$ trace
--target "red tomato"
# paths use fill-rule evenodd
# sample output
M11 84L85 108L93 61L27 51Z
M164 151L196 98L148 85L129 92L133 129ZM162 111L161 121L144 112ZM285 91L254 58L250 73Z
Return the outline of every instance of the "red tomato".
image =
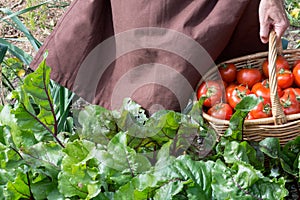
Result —
M221 88L224 89L227 87L228 83L224 82L226 81L220 80L216 80L217 83L219 83Z
M262 79L262 74L258 69L252 68L243 68L237 72L237 81L238 83L249 87L250 88L256 83L261 81Z
M277 74L277 79L278 87L283 88L281 89L285 89L292 86L294 82L294 77L293 73L289 70L284 69L280 69Z
M295 82L295 83L299 88L300 86L300 60L299 63L296 65L295 66L293 69L293 74Z
M296 96L297 101L300 103L300 88L293 88L293 90Z
M251 91L254 94L259 97L260 95L263 98L265 103L270 103L271 101L270 96L270 92L269 83L268 79L265 79L264 81L256 83L252 88ZM282 88L278 87L277 92L279 97L281 97L283 94Z
M272 115L271 109L271 105L268 101L268 103L262 102L260 102L254 109L249 112L249 116L250 115L252 119L257 119L271 117Z
M207 107L210 107L215 104L221 102L222 98L222 87L218 81L214 81L210 80L210 81L203 82L199 87L197 91L197 96L198 100L203 96L207 97L208 98L204 101L203 105Z
M291 92L295 94L296 98L296 99L298 102L299 104L300 102L300 88L288 88L284 90L287 92Z
M275 64L276 68L276 72L280 70L281 69L285 69L289 70L290 68L288 61L282 56L277 56L277 58ZM266 59L262 64L262 66L263 74L267 77L269 77L268 66L268 59Z
M247 120L255 119L252 115L250 111L246 117Z
M235 107L242 99L243 98L251 93L249 89L247 87L240 85L236 86L235 86L231 91L229 95L228 101L229 105L233 108L235 108Z
M233 111L230 105L226 103L218 103L220 104L215 104L214 106L209 109L207 113L213 117L220 119L222 119L229 120L232 115Z
M224 64L218 68L219 70L219 72L221 76L222 80L228 83L230 83L234 81L236 79L237 69L235 65L231 63L227 63L229 64Z
M281 104L284 112L286 115L299 113L300 111L300 105L292 88L287 88L289 89L284 90L284 94L283 95L280 99Z
M231 97L232 91L232 89L233 91L235 87L239 85L236 85L238 84L232 83L231 84L227 86L225 90L226 96L226 102L229 102L229 98Z

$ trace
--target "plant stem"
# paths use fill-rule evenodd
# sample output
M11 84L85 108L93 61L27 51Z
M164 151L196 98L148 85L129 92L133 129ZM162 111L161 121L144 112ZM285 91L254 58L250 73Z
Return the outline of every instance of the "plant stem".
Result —
M35 199L31 190L31 186L29 174L30 173L26 172L27 179L29 191L30 193L30 200L35 200Z
M30 195L29 199L31 200L35 200L35 199L31 190L31 186L29 174L27 171L26 174L28 185L27 183L28 186L28 190L29 188ZM10 147L17 155L18 153L19 158L20 157L23 161L24 159L20 153L19 154L19 150L18 152L14 147Z
M54 134L51 129L44 124L36 115L27 110L24 104L22 103L20 104L22 104L25 111L30 115L37 121L49 132L53 135L55 139L59 144L60 146L64 148L65 147L62 143L58 138L57 135Z
M58 123L56 118L55 111L54 107L49 94L47 85L45 81L46 80L45 73L43 73L43 81L45 92L46 93L49 104L51 111L52 114L54 119L54 130L53 134L56 139L58 132Z

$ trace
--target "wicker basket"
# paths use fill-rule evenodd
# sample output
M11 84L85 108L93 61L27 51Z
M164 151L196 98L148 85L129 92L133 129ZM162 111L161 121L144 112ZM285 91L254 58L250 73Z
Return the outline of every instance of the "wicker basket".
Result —
M275 32L271 32L269 42L269 51L267 52L258 53L233 59L224 62L217 65L217 67L212 69L206 73L202 80L214 80L216 77L218 67L224 64L229 63L234 63L238 69L242 68L248 65L250 65L255 68L259 68L261 70L262 66L262 62L267 58L269 59L269 80L271 97L272 111L273 117L260 119L248 120L244 121L243 135L243 139L245 140L258 142L262 140L267 137L276 137L280 139L280 143L284 144L291 140L300 135L300 114L285 115L281 107L278 95L277 94L277 81L275 69L275 62L278 54L283 55L288 61L290 65L293 65L295 60L300 60L300 49L288 50L284 50L276 45L276 36ZM229 120L223 120L217 119L203 112L203 116L217 132L219 135L223 135L229 124Z

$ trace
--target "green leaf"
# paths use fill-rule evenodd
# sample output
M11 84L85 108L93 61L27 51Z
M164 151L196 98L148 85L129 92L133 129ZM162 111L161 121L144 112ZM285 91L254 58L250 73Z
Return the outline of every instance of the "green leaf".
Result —
M123 186L118 190L116 192L114 196L114 199L119 200L143 200L149 198L148 191L140 191L136 189L134 184L128 183L127 184Z
M250 164L256 168L257 169L263 170L264 168L264 157L263 153L259 150L258 145L256 143L252 143L252 145L251 145L246 141L244 141L240 143L240 147L241 145L245 150L247 154Z
M285 179L282 177L277 180L276 179L268 180L261 179L254 184L249 190L251 193L256 195L257 197L259 194L260 198L260 199L277 200L283 200L289 193L289 192L285 187L285 183L286 185Z
M31 113L26 109L24 105L20 104L15 108L11 112L14 116L16 119L16 124L18 125L19 129L23 130L23 132L29 132L28 136L32 135L36 142L34 143L41 141L49 141L53 140L53 137L47 129L37 120L36 116ZM18 143L17 138L21 139L21 136L16 136L18 137L14 137L16 142L17 145ZM31 104L28 104L28 108L29 106Z
M236 105L235 110L235 112L230 119L230 121L229 126L225 132L224 136L226 137L230 137L231 139L238 140L242 140L242 136L243 130L244 120L248 113L249 112L257 105L262 101L262 98L261 97L257 97L254 95L249 95L245 97Z
M82 199L88 199L92 198L96 196L100 193L101 189L101 184L97 181L93 181L90 177L86 177L80 176L78 177L74 174L72 174L61 172L58 177L59 181L58 186L59 191L66 197L78 197ZM81 169L82 171L85 169Z
M127 140L126 133L122 132L120 132L114 137L110 141L107 146L107 150L104 150L97 152L97 157L99 161L108 167L115 169L124 173L130 174L134 176L139 173L147 171L151 166L151 164L147 158L144 155L136 153L133 149L127 146Z
M260 142L259 141L260 149L260 150L270 157L273 158L279 158L279 156L281 149L280 145L279 140L278 138L265 138L265 139Z
M65 199L63 194L60 193L56 187L56 190L54 190L48 194L47 199L64 200Z
M3 144L12 146L13 147L19 147L24 146L22 147L30 146L36 143L37 141L34 136L34 134L30 131L25 130L20 127L20 125L14 115L11 113L12 111L10 107L6 105L1 111L0 114L0 123L6 126L2 129L4 131L0 134L2 135L2 140Z
M240 189L241 188L245 189L251 186L257 181L264 176L260 173L260 171L254 169L253 166L250 165L245 163L239 162L235 162L231 168L232 171L237 173L233 174L233 180L237 185Z
M31 195L28 185L28 180L26 174L20 173L18 173L14 181L13 182L9 181L7 184L7 190L5 196L7 196L7 199L10 200L16 200L24 198L25 199L30 199Z
M87 141L84 141L76 140L73 142L69 142L63 150L63 151L66 155L63 159L62 163L62 167L63 171L69 171L73 173L72 170L73 172L72 168L77 164L84 164L89 160L94 158L95 148L95 144L91 142Z
M210 161L205 162L201 161L196 161L192 160L189 156L180 156L176 160L175 159L173 164L169 166L167 177L172 180L175 179L179 179L183 181L186 181L191 180L193 184L192 184L194 191L195 189L198 191L198 195L200 195L201 199L211 199L212 191L211 185L212 183L212 179L211 170L213 167L214 163Z
M285 157L285 162L286 162L290 165L296 165L293 167L297 168L297 163L294 162L299 159L297 158L300 152L300 136L299 136L295 138L296 139L290 141L284 145L282 149L282 153Z
M8 47L7 46L0 43L0 65L2 63L8 49Z
M188 194L191 198L196 196L193 192L197 191L197 195L198 199L211 199L211 169L213 166L213 162L194 161L188 156L181 156L175 159L170 159L169 161L170 165L166 164L164 167L159 164L164 160L161 156L166 155L168 150L167 151L169 145L165 145L165 150L160 152L160 160L157 164L154 171L149 171L145 174L140 174L136 176L129 182L121 187L116 193L115 199L126 199L126 197L129 199L149 198L154 196L155 199L171 199L184 190L183 186L186 185L190 190Z
M55 180L57 176L61 169L60 170L60 166L63 156L65 155L62 151L62 147L60 146L56 143L52 141L52 142L43 143L43 142L39 143L27 148L23 148L21 154L24 160L29 163L31 168L35 168L39 173L42 173Z
M0 168L8 171L3 174L7 174L6 173L14 175L14 173L15 169L19 167L20 165L24 164L24 162L21 158L17 150L16 150L12 148L6 147L8 148L3 149L0 154L0 160L1 158L0 164L1 164ZM3 178L2 180L4 180Z
M242 162L235 162L231 168L226 167L226 165L222 161L218 160L212 170L212 177L213 198L218 199L266 199L271 200L282 199L287 196L288 192L285 188L285 183L284 179L279 179L278 181L275 179L272 180L266 177L264 177L260 171L256 170L250 165L246 163Z
M25 64L28 66L29 66L32 60L32 57L21 49L14 45L1 38L0 39L0 44L7 46L10 53L16 57L20 60Z
M123 102L123 105L119 112L116 112L115 115L116 120L117 118L117 123L119 128L124 131L130 130L132 127L137 126L143 125L148 119L145 113L145 109L144 111L141 106L129 98L125 98Z
M59 105L57 106L56 107L55 114L57 118L58 124L58 132L66 131L68 132L72 132L74 127L74 121L72 117L71 116L70 108L72 103L73 97L74 99L75 94L66 88L62 87L64 86L59 86L59 89L55 91L53 91L53 86L51 86L51 93L53 96L53 101L54 105ZM55 100L54 96L55 94L58 96L59 96L58 100L57 97Z
M49 177L45 177L45 176L41 178L41 180L36 181L32 183L31 184L31 190L35 199L38 200L43 200L55 195L56 198L54 199L58 199L62 197L62 194L59 193L57 186L57 180L55 179L50 179Z
M246 150L244 147L245 146L240 145L240 143L235 141L232 141L225 144L224 155L224 159L226 163L234 163L240 161L244 162L249 163L249 161Z
M92 105L90 106L86 106L83 110L79 112L78 119L79 122L82 127L80 134L80 137L83 139L89 140L105 146L109 143L110 139L116 134L117 129L116 122L115 122L113 117L111 111L99 106Z
M47 1L42 3L41 3L37 5L33 6L23 9L11 14L0 19L0 21L4 21L5 20L16 16L21 15L28 12L33 11L38 8L50 2L51 1Z
M2 185L3 186L7 184L7 182L12 181L15 179L15 172L9 169L3 169L1 166L0 173L0 189Z
M35 38L33 36L30 32L25 26L22 22L17 16L13 16L13 12L10 9L6 8L0 8L0 11L7 15L11 15L11 20L15 23L13 24L9 24L16 27L19 31L23 32L28 39L31 44L35 50L38 50L41 45L41 43ZM5 19L4 21L6 21Z
M85 198L90 199L97 196L101 190L101 182L98 177L99 173L98 167L99 163L95 160L94 156L95 150L95 144L91 142L87 141L82 141L76 140L76 141L68 143L63 150L66 154L62 161L62 170L58 176L58 187L59 191L67 197L74 197Z
M21 128L25 130L31 130L35 128L34 133L38 141L44 140L46 141L53 137L63 146L57 138L57 123L54 111L53 103L49 88L50 78L50 67L46 65L45 58L40 64L36 71L30 74L24 79L24 83L21 87L21 91L16 96L19 101L18 105L15 109L14 113L18 123Z
M258 97L255 95L248 95L246 96L236 105L235 110L239 110L245 112L249 112L255 107L262 101L263 101L262 97Z
M293 140L290 141L286 144L285 144L283 148L279 148L279 156L282 169L286 172L293 175L293 176L297 176L298 174L298 158L300 150L300 137L298 137Z
M203 96L197 101L196 101L192 107L192 108L188 113L187 115L192 117L190 118L192 118L194 122L195 120L195 122L202 126L203 124L204 126L204 120L202 116L202 112L203 112L202 110L203 104L206 98L207 100L207 97Z
M146 134L145 135L156 141L159 144L163 144L169 140L174 138L179 127L180 126L181 116L180 114L173 111L162 110L153 114L146 123L145 126L148 129ZM150 128L153 127L155 128Z
M155 168L157 171L161 169L166 168L171 164L172 164L175 158L175 157L170 154L170 147L172 143L172 141L168 141L170 142L165 143L158 152L157 155L157 161L155 165Z
M154 198L155 199L159 200L163 199L166 200L173 199L173 195L174 196L183 190L183 183L180 181L172 181L165 185L164 185L157 190L155 195Z
M2 186L0 186L0 199L5 199L4 194L4 187Z

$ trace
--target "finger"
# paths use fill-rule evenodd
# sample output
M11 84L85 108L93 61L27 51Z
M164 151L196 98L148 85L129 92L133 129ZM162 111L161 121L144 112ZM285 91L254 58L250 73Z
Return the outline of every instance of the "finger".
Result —
M263 43L267 43L269 39L270 28L270 24L265 23L261 23L260 26L260 38Z
M286 23L285 21L280 24L275 24L274 27L274 31L276 32L277 38L281 38L288 27L289 26L289 22L287 21Z

